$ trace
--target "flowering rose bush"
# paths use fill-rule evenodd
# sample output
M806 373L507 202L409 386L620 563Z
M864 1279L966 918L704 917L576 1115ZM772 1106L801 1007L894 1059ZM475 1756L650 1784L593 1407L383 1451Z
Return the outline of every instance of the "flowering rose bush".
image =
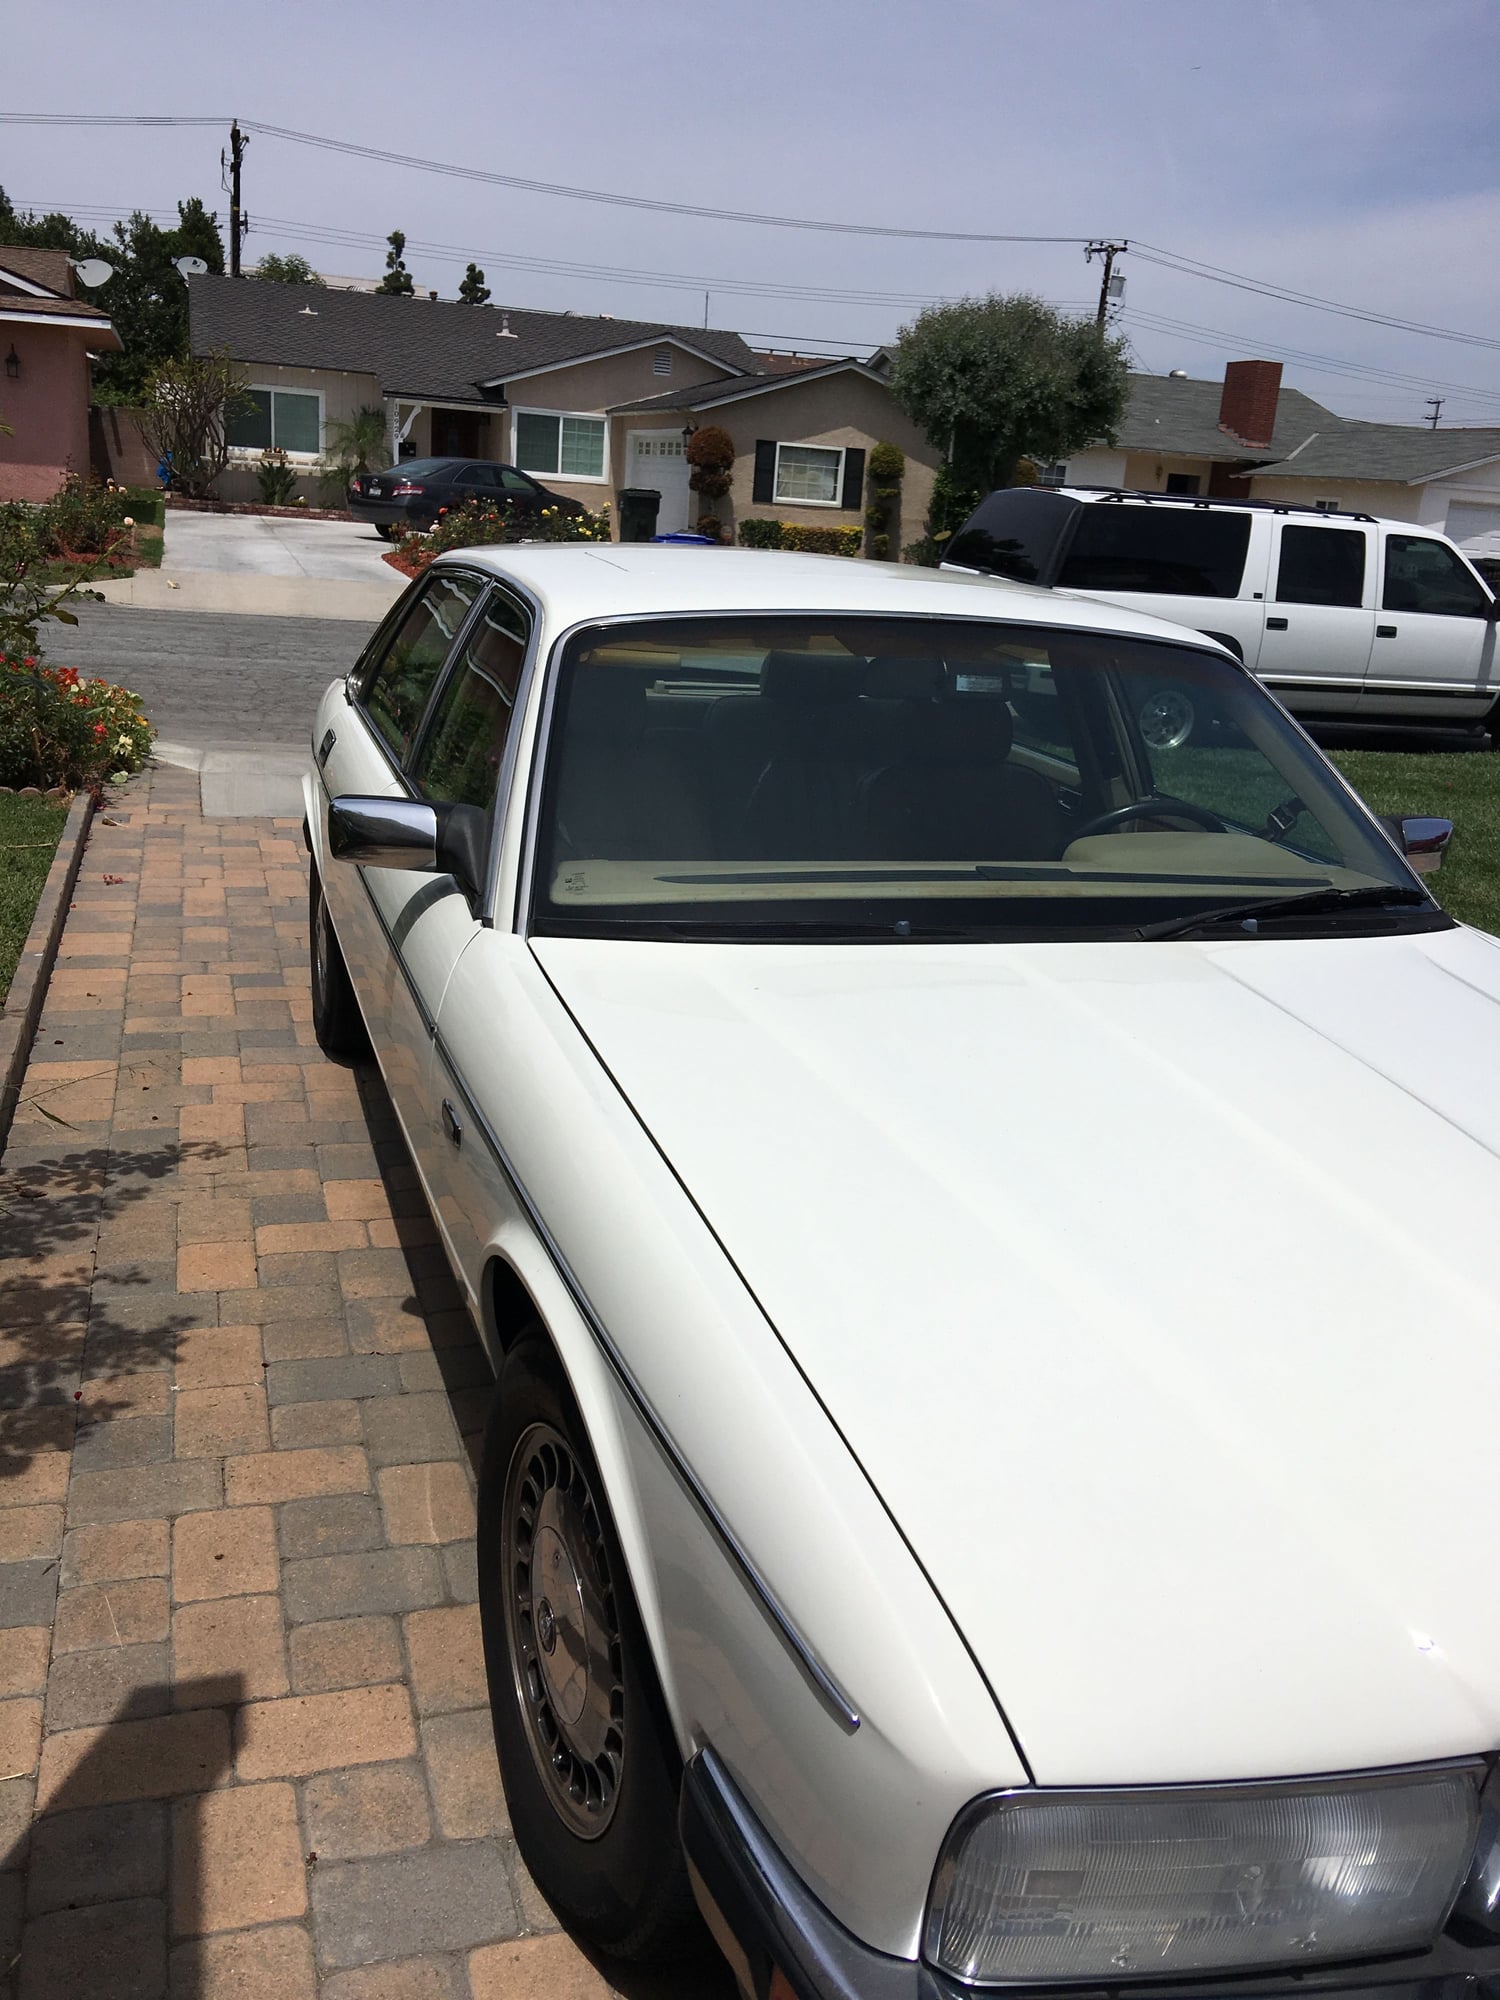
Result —
M399 539L395 552L407 573L416 574L436 556L450 549L518 542L605 542L611 538L608 507L575 515L555 506L542 509L538 515L470 501L459 508L441 510L432 528L425 533L410 532Z
M155 734L143 713L140 696L100 678L84 679L75 668L45 666L36 655L0 655L0 785L82 788L114 773L138 771L149 754Z

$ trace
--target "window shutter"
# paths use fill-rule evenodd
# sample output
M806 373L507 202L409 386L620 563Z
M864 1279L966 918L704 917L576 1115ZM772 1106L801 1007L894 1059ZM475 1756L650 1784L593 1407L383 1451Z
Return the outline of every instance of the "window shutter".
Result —
M773 504L776 450L776 441L757 440L755 448L755 464L752 500L754 504Z
M845 450L843 485L840 505L845 509L859 509L862 505L863 478L866 454L864 448L849 448Z

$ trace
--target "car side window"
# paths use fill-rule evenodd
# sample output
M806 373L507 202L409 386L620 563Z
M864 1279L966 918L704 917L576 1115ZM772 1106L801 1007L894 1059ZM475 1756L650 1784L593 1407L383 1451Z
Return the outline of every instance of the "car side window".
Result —
M504 466L500 471L500 483L507 492L529 495L534 495L538 490L535 483L513 468Z
M470 464L463 469L460 483L491 489L496 487L501 483L497 475L497 468L488 464Z
M1389 611L1475 617L1486 616L1488 605L1480 585L1456 553L1443 543L1424 537L1390 533L1386 543L1383 608Z
M502 594L493 591L442 688L410 775L420 795L434 803L466 806L491 815L528 637L529 623L523 611Z
M1276 594L1277 602L1359 608L1363 600L1367 538L1364 529L1333 529L1288 524L1282 527Z
M368 717L397 761L402 763L410 749L433 688L463 624L480 593L480 579L463 572L442 571L434 575L396 627L386 647L364 676L363 701Z

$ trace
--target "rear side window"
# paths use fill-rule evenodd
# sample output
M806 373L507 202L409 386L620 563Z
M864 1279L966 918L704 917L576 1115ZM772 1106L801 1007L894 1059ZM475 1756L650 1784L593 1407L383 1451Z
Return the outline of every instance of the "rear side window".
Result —
M1282 530L1276 592L1278 602L1358 608L1363 599L1367 539L1363 530L1335 529L1287 525Z
M1480 585L1456 553L1443 543L1425 537L1389 534L1386 546L1383 606L1388 611L1480 617L1486 614L1488 604Z
M480 580L463 572L444 572L434 575L400 622L366 677L363 702L370 720L398 762L405 760L439 673L480 590Z
M1031 488L999 490L982 501L943 554L943 562L1029 584L1047 581L1060 544L1080 507L1078 500Z
M1221 598L1236 597L1242 580L1250 533L1250 516L1243 512L1124 505L1102 502L1085 506L1056 582L1062 587L1110 593L1123 591Z

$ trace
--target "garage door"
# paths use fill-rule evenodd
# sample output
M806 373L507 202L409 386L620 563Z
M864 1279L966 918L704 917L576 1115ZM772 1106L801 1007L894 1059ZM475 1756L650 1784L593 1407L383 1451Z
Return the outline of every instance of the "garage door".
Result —
M1500 537L1500 504L1489 505L1453 502L1449 504L1446 520L1446 533L1462 547L1483 537Z

